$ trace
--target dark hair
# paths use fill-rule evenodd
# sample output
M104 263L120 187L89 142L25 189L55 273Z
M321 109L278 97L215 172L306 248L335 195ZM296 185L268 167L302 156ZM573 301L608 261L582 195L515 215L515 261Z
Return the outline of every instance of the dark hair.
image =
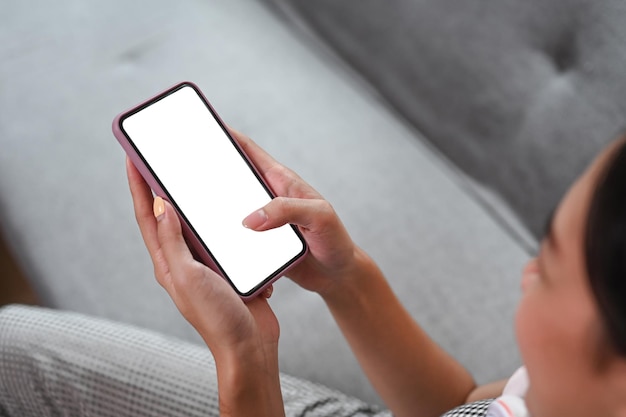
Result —
M598 179L597 185L591 199L587 221L584 247L587 271L592 291L596 299L611 344L621 356L626 356L626 142L623 136L617 148L613 150L609 159Z

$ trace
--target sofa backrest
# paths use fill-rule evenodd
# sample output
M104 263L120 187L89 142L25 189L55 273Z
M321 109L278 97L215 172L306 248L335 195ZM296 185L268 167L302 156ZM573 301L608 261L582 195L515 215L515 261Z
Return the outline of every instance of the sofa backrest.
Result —
M545 216L599 150L626 126L626 3L621 0L384 0L267 0L306 22L377 89L393 106L455 164L472 177L501 196L536 236L540 235Z

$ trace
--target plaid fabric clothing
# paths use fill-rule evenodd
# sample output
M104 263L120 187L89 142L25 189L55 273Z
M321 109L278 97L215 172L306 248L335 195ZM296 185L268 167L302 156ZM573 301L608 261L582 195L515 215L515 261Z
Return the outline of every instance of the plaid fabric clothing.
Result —
M78 314L24 306L11 306L0 309L0 416L116 416L219 416L216 373L212 356L206 347L195 345L131 326L88 317ZM388 417L390 413L326 387L282 374L281 383L287 416ZM483 406L479 404L464 413L461 408L446 414L446 417L479 416Z
M442 416L443 417L482 417L486 415L487 410L493 399L488 400L483 400L474 402L469 404L463 405L452 410Z

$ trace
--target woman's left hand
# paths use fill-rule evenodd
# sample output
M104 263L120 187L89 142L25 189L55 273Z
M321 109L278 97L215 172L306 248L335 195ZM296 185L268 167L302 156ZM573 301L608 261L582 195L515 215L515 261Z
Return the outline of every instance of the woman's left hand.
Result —
M247 361L251 359L250 352L265 353L273 357L276 353L279 334L279 326L276 318L267 301L272 289L270 287L264 294L246 303L241 300L224 279L207 267L194 259L183 237L181 225L176 213L169 203L159 198L154 199L150 188L130 160L126 158L127 174L134 205L135 215L145 243L153 262L155 275L158 281L166 290L182 314L200 334L218 361L220 356L243 355Z

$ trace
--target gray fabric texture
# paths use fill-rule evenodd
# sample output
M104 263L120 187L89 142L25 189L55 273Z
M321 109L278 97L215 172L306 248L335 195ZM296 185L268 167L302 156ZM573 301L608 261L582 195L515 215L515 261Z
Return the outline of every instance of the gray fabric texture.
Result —
M520 365L513 334L513 316L518 295L518 278L528 253L467 191L463 175L443 161L418 132L404 123L356 76L331 54L298 36L258 2L246 0L212 1L120 1L86 3L64 0L56 2L9 2L0 15L0 213L2 232L46 305L134 324L197 343L202 342L154 280L152 267L135 223L125 177L123 153L110 132L113 115L184 78L197 82L226 122L246 133L317 188L333 205L356 241L378 262L408 310L440 344L467 366L481 383L505 377ZM289 374L319 382L372 403L379 403L320 298L281 278L271 301L281 323L281 369Z
M219 416L218 388L215 364L208 349L131 326L77 314L15 305L0 309L0 417L87 416ZM326 387L281 374L280 380L286 416L291 417L386 417L390 413ZM467 417L483 415L491 401L481 401L456 408L443 417Z
M215 364L209 350L199 346L130 326L92 318L78 314L19 306L0 308L0 413L3 417L90 416L140 417L147 416L219 416L218 386ZM390 413L328 388L281 374L281 385L286 416L384 417Z
M558 201L569 185L601 147L626 127L626 5L622 0L540 0L534 1L396 0L392 1L360 0L333 1L267 0L282 10L292 23L311 28L349 62L405 117L453 162L483 185L501 195L535 235L539 236L545 215Z

